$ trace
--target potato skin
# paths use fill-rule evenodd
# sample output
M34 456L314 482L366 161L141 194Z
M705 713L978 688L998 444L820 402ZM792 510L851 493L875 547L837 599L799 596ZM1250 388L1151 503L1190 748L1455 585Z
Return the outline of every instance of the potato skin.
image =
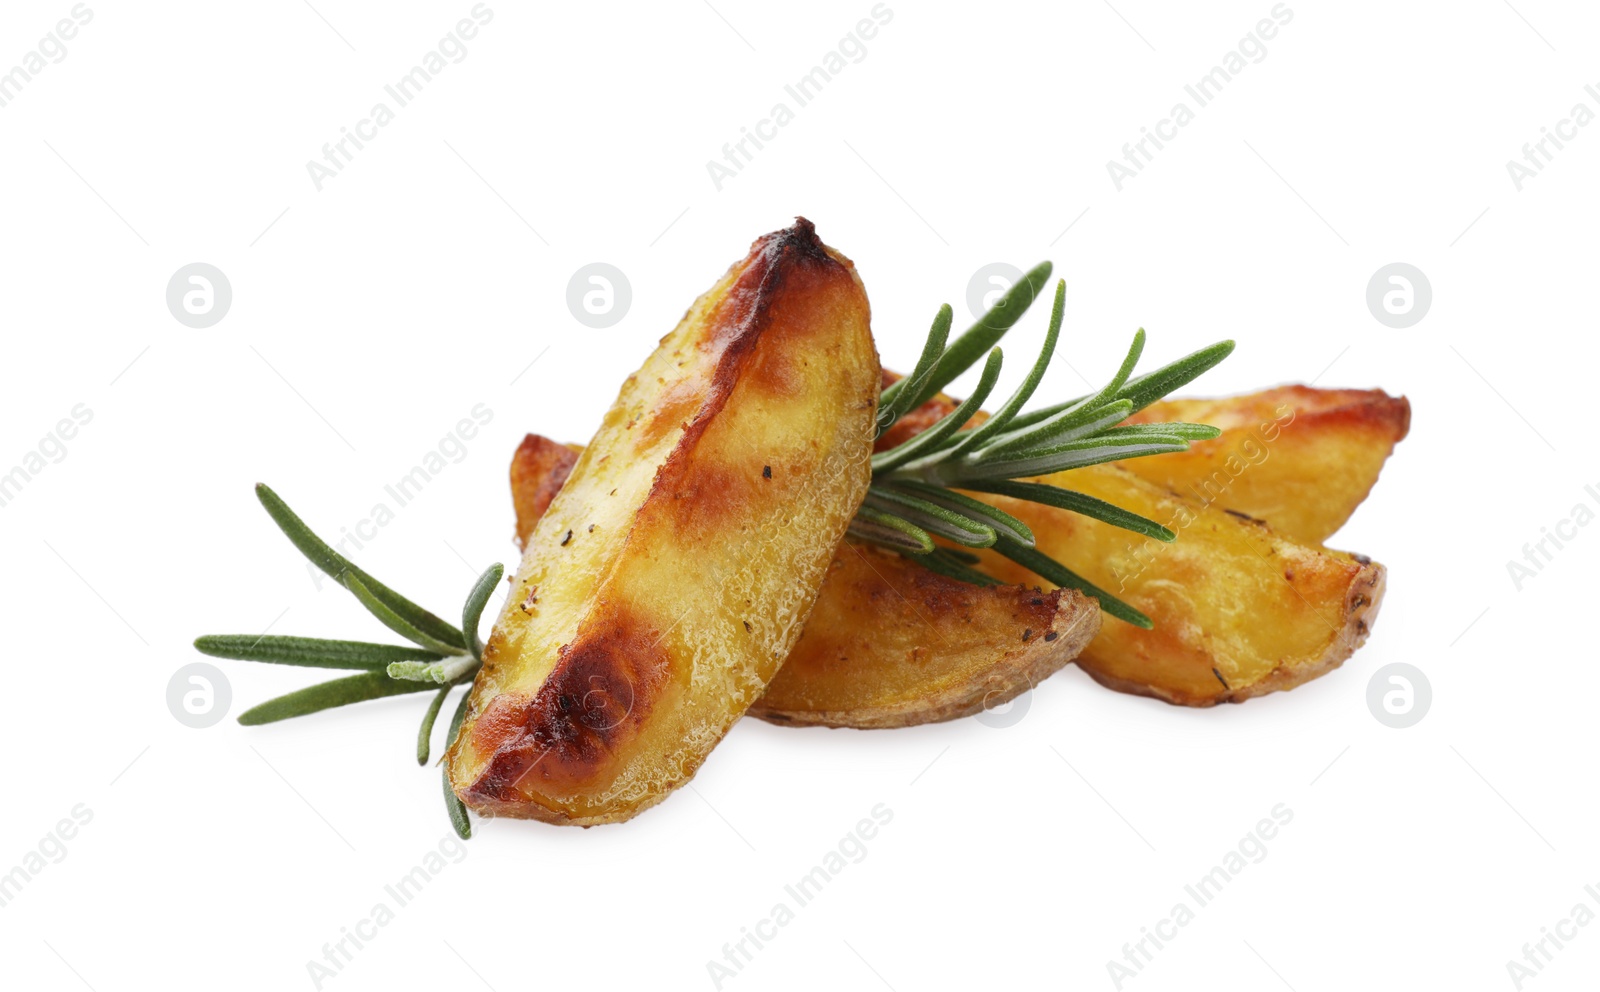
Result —
M1099 605L1074 590L1042 591L1020 585L981 587L939 575L895 553L846 541L840 548L798 644L750 714L776 724L870 729L902 727L961 718L1003 705L1070 663L1101 628Z
M581 452L538 435L528 434L514 455L510 470L513 499L517 521L516 542L519 548L525 550L534 525L545 512L566 481Z
M1407 399L1376 390L1326 389L1289 385L1231 398L1169 400L1156 403L1130 418L1131 423L1178 421L1204 423L1223 429L1221 437L1192 444L1189 450L1130 460L1121 464L1133 474L1202 503L1214 503L1269 522L1278 534L1304 544L1319 545L1338 530L1368 495L1393 447L1409 432L1411 410Z
M1075 590L1042 591L1024 586L979 587L940 575L902 556L847 540L839 545L798 643L749 714L779 725L866 729L902 727L960 718L1005 704L1071 662L1101 627L1098 604ZM568 470L548 453L568 449L539 435L528 435L515 454L511 474L519 540L531 531L544 508L537 495L560 487Z
M829 562L867 487L879 374L866 297L852 263L823 245L809 222L799 218L793 227L764 237L702 298L625 387L530 535L524 559L486 650L461 732L448 757L452 786L464 803L481 813L585 825L624 820L659 801L692 776L711 749L765 688L798 638Z

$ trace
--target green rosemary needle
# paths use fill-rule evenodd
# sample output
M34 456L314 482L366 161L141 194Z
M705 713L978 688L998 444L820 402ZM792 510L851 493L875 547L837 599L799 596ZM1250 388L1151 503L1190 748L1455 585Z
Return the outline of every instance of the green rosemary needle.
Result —
M1184 423L1126 425L1128 417L1219 364L1235 347L1225 340L1142 376L1132 376L1145 344L1144 329L1137 330L1121 366L1101 390L1068 402L1024 412L1054 356L1064 316L1065 282L1058 280L1043 347L1022 383L982 424L965 428L993 392L1002 366L1001 337L1015 325L1047 283L1052 267L1047 261L1032 269L971 328L947 345L952 312L948 304L938 311L918 362L909 375L883 390L878 421L879 436L984 357L983 369L972 393L932 426L872 458L872 485L850 528L852 537L899 551L948 576L970 582L992 581L934 539L966 547L991 549L1055 583L1096 597L1107 614L1148 629L1153 624L1144 614L1092 584L1034 547L1033 535L1022 521L955 490L998 494L1068 510L1159 540L1174 541L1174 532L1156 522L1085 494L1028 479L1086 466L1186 449L1191 442L1219 436L1216 427Z

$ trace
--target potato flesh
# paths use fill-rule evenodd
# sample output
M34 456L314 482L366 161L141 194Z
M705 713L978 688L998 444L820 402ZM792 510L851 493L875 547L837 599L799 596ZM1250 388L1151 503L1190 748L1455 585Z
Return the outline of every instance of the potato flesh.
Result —
M585 825L626 819L659 800L693 774L715 743L762 692L798 637L834 550L865 491L878 384L866 296L851 264L818 241L808 222L764 238L690 311L624 389L528 539L527 551L489 643L461 733L450 755L451 783L462 800L479 812Z
M1129 417L1128 423L1185 422L1209 424L1223 430L1219 438L1191 444L1189 450L1126 460L1119 464L1132 473L1203 505L1216 504L1269 522L1278 534L1306 544L1319 545L1340 528L1369 493L1394 446L1409 433L1410 406L1406 397L1393 397L1380 390L1327 389L1290 385L1227 398L1162 400ZM930 426L957 406L957 401L941 393L902 419L885 438L897 444ZM900 377L885 371L885 385ZM980 412L970 423L982 422L988 415Z
M1392 449L1409 431L1410 407L1405 397L1392 397L1380 390L1319 389L1303 386L1285 386L1227 399L1178 399L1159 402L1130 418L1131 423L1182 421L1208 424L1223 429L1219 438L1192 444L1189 450L1136 459L1121 463L1131 473L1204 504L1215 503L1267 521L1280 535L1309 545L1320 545L1336 532L1368 495Z
M1288 688L1335 668L1366 638L1383 592L1384 567L1348 554L1300 545L1276 534L1262 522L1182 498L1114 464L1070 470L1040 480L1103 499L1177 530L1176 542L1157 542L1076 514L1001 497L984 497L986 501L1020 517L1034 530L1038 549L1147 614L1155 625L1150 631L1110 619L1078 659L1078 665L1108 686L1185 705L1206 706ZM985 569L1007 581L1030 581L1032 572L985 551Z

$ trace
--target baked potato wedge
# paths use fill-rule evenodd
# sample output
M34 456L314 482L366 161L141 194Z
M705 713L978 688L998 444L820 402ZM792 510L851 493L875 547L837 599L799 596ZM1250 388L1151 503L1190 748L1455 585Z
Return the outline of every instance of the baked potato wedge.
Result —
M1234 702L1298 685L1337 667L1366 639L1384 593L1385 569L1363 557L1299 544L1277 534L1267 524L1239 513L1185 499L1115 464L1075 469L1039 480L1094 496L1164 524L1179 535L1174 543L1157 542L1071 512L996 496L981 498L1024 520L1034 532L1038 549L1147 614L1155 625L1149 630L1111 619L1078 658L1079 666L1107 687L1194 707ZM1032 572L991 552L981 552L986 571L1011 582L1035 582Z
M1305 544L1319 545L1339 529L1370 492L1388 456L1409 431L1410 407L1406 397L1392 397L1380 390L1320 389L1294 384L1230 398L1159 401L1130 418L1130 423L1177 421L1205 423L1222 429L1221 437L1192 443L1188 450L1129 460L1121 464L1131 473L1204 504L1217 504L1269 522L1279 535Z
M847 540L841 545L802 636L779 673L749 713L780 725L870 728L893 728L960 718L1003 705L1071 662L1102 626L1097 602L1072 589L1042 592L1035 586L1010 585L981 587L943 576L895 553Z
M1292 385L1227 399L1161 401L1145 409L1132 422L1183 421L1207 423L1224 429L1220 438L1192 444L1190 450L1060 473L1040 480L1086 493L1155 520L1180 533L1174 544L1150 540L1064 510L983 494L970 494L1018 516L1033 529L1038 549L1147 614L1155 625L1148 631L1111 619L1078 658L1078 665L1107 687L1190 706L1207 706L1293 687L1335 668L1366 639L1384 591L1385 569L1366 558L1319 547L1369 493L1387 456L1409 428L1409 402L1375 390L1326 390ZM956 408L958 402L942 393L895 424L894 444L924 430ZM1039 581L1029 570L992 552L982 552L986 571L1013 583ZM1276 528L1273 512L1287 517L1297 537Z
M748 713L776 724L870 729L908 726L964 717L1005 704L1071 662L1101 627L1098 604L1075 590L1042 591L1022 586L979 587L935 573L902 556L848 540L839 545L802 634L782 668ZM569 467L561 454L569 448L537 435L527 436L514 455L511 477L519 541L525 541L548 503L547 493L559 491Z
M471 693L463 725L447 757L451 787L464 803L478 812L581 825L626 821L689 779L730 726L758 699L796 642L837 547L868 486L879 376L865 291L850 261L822 244L810 223L798 218L794 226L762 238L688 312L623 390L532 532Z
M1228 398L1160 400L1131 417L1127 423L1184 422L1203 423L1222 429L1221 437L1190 443L1189 450L1121 461L1126 470L1205 505L1214 503L1269 522L1280 535L1302 543L1320 545L1349 519L1356 507L1368 496L1393 448L1410 430L1410 405L1406 397L1393 397L1381 390L1326 389L1292 384ZM897 445L932 425L959 405L955 399L941 393L901 419L883 439ZM897 373L884 372L884 385L899 379ZM970 422L982 422L982 413Z

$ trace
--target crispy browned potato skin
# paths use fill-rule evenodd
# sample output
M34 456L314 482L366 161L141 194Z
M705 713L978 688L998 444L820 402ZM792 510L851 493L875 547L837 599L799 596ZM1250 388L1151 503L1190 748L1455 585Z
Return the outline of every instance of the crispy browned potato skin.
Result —
M1411 406L1405 397L1393 397L1380 390L1320 389L1293 384L1236 397L1217 399L1181 399L1158 402L1129 419L1133 423L1180 421L1209 424L1223 430L1220 437L1192 444L1189 450L1135 459L1122 463L1131 473L1204 504L1214 503L1269 522L1280 535L1305 544L1320 545L1336 532L1371 491L1388 456L1409 431Z
M764 237L702 298L625 387L528 538L525 556L486 650L461 732L448 755L451 786L463 802L481 813L585 825L624 820L659 801L692 776L714 745L764 690L798 638L832 556L867 488L879 375L865 292L851 262L821 244L809 222L799 218L793 227Z
M776 724L867 729L901 727L959 718L1004 704L1071 662L1101 627L1098 604L1074 590L1041 591L1023 586L980 587L939 575L899 555L847 541L839 546L798 643L750 714ZM519 539L526 539L544 508L536 495L560 487L567 473L556 453L567 448L537 435L528 435L513 458L512 483Z
M525 550L534 525L545 512L566 481L581 451L538 435L528 434L514 454L510 471L512 492L517 524L516 541L519 548Z
M1240 514L1182 498L1113 464L1062 472L1040 480L1095 496L1169 526L1179 534L1175 543L1156 542L1077 514L1000 497L982 497L1025 521L1034 532L1038 549L1147 614L1155 625L1150 631L1110 618L1077 660L1080 667L1107 687L1194 707L1234 702L1293 687L1336 668L1366 639L1384 593L1385 569L1367 558L1295 543L1275 533L1268 525ZM985 569L1009 582L1033 581L1032 572L986 551Z

